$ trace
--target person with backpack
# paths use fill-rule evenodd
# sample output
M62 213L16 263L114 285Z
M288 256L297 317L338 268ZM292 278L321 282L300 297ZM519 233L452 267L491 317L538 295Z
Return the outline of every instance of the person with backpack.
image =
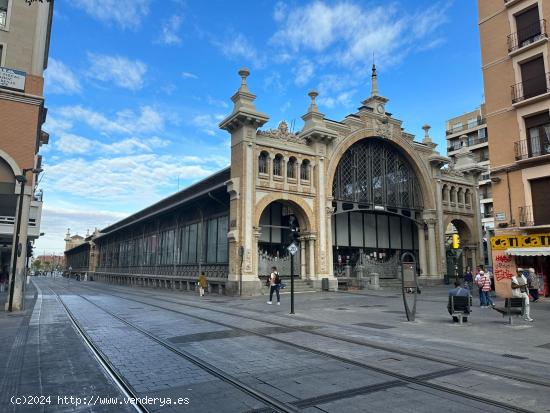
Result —
M270 297L268 302L267 300L267 304L271 305L272 303L273 293L276 292L277 300L277 305L280 305L280 295L279 288L280 290L281 281L280 276L276 268L277 267L272 267L272 271L270 275L269 281L270 285Z

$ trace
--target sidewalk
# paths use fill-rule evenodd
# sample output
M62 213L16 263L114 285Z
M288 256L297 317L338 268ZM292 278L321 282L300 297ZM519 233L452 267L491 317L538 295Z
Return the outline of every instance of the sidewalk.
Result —
M112 411L112 406L77 406L69 404L60 405L58 397L86 397L92 395L111 397L122 397L111 380L107 377L91 353L77 334L64 310L54 296L37 290L32 282L27 286L25 310L17 313L6 313L2 305L0 313L0 412L82 411L107 412ZM50 401L43 399L44 405L14 405L12 396L50 396ZM132 411L127 407L116 411ZM0 295L0 301L6 301Z

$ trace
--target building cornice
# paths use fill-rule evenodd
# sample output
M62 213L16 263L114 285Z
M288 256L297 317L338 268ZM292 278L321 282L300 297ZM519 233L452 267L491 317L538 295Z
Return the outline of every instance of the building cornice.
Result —
M27 94L15 91L11 91L3 89L0 89L0 99L12 101L39 106L43 105L44 97L42 96Z

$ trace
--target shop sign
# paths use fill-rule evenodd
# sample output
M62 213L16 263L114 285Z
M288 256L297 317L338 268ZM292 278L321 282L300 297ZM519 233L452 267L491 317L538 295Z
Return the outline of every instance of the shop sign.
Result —
M550 233L545 233L543 234L533 234L525 236L507 235L499 236L495 236L491 238L491 246L493 250L505 250L511 248L521 248L544 247L550 247Z
M25 87L26 73L18 70L0 67L0 88L6 88L15 90L24 91Z
M495 213L495 220L498 221L505 221L506 219L506 214L503 212L497 212L499 213Z

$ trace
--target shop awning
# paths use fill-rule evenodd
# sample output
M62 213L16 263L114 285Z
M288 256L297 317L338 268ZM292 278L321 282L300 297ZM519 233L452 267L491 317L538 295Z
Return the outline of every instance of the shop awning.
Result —
M550 247L533 247L531 248L510 248L505 251L505 255L520 256L550 256Z

